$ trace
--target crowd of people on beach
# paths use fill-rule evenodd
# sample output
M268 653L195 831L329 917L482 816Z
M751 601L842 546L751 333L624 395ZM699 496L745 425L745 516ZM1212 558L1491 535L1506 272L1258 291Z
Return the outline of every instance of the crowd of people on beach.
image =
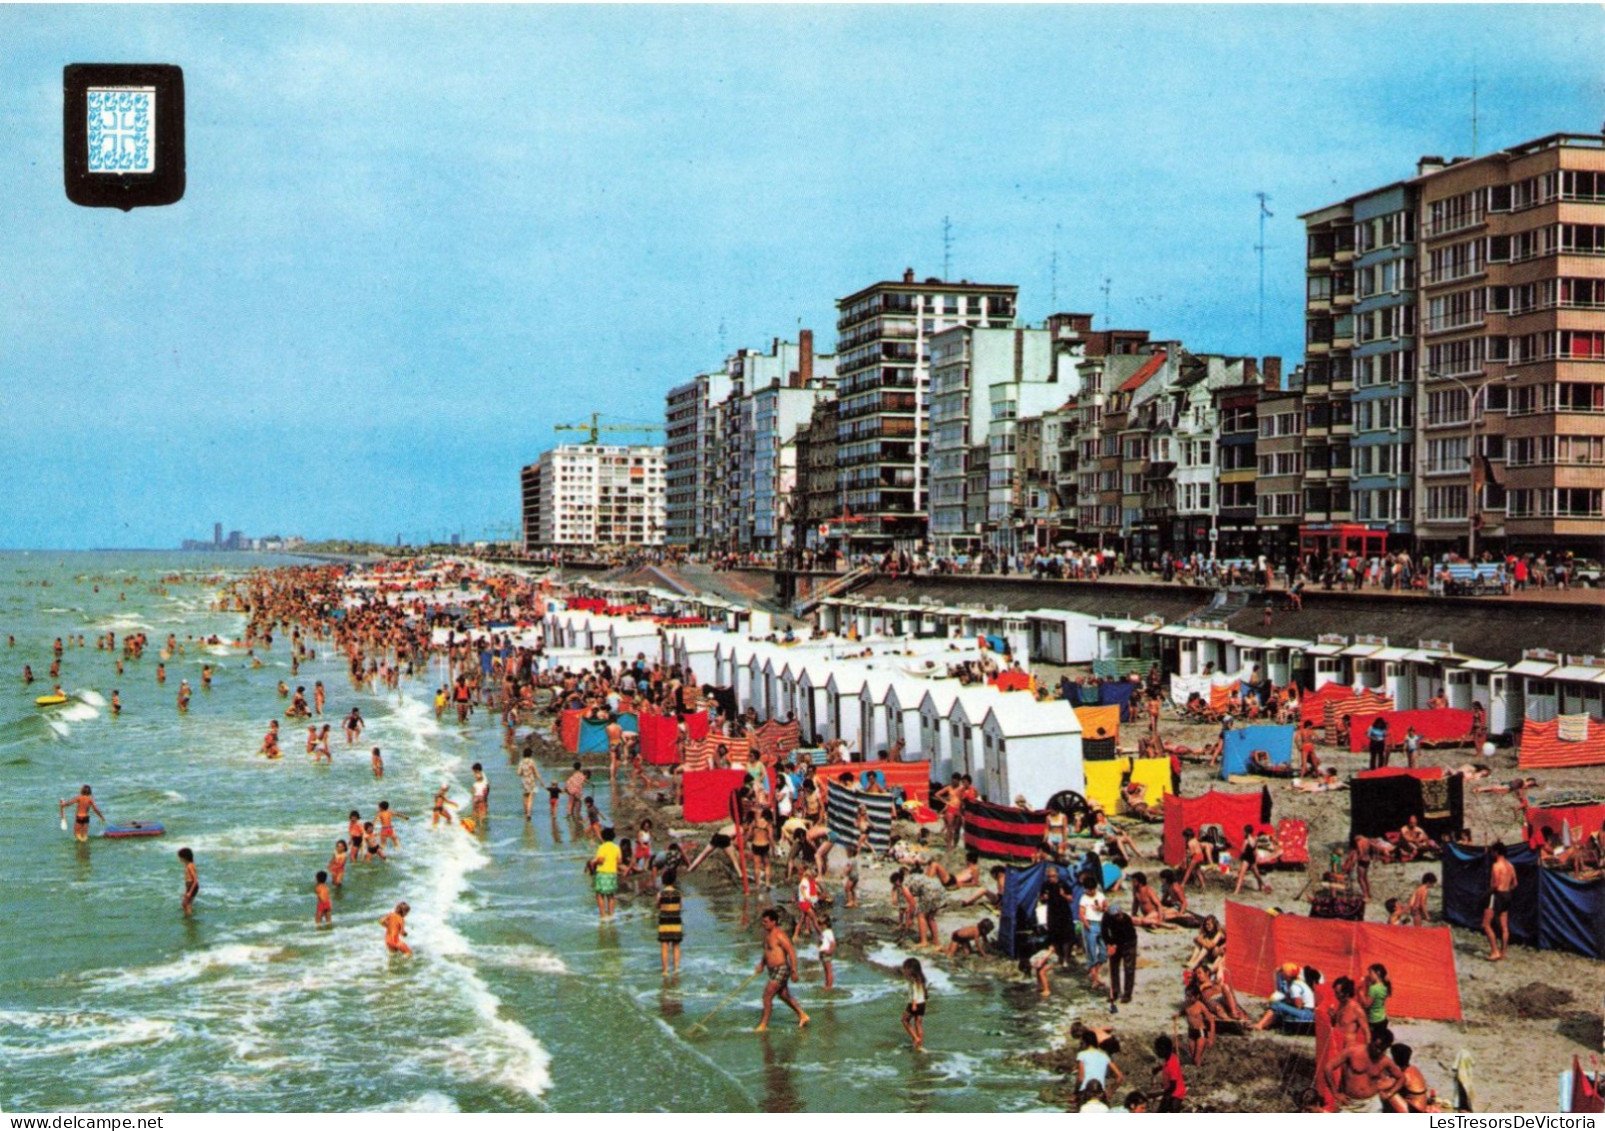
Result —
M651 901L663 975L674 978L682 961L686 878L712 863L713 880L758 892L762 950L752 978L765 977L757 1029L768 1029L777 999L806 1027L811 1018L793 991L800 975L798 943L813 941L825 992L833 990L841 917L865 907L864 877L886 867L891 941L922 953L901 962L908 998L900 1021L913 1049L922 1049L931 994L925 964L995 959L1023 943L1016 969L1047 998L1070 976L1076 997L1116 1014L1134 999L1142 940L1153 932L1195 931L1191 952L1175 973L1186 1036L1153 1038L1153 1083L1128 1087L1120 1038L1111 1028L1077 1025L1074 1103L1081 1111L1181 1111L1187 1099L1187 1063L1201 1068L1222 1032L1310 1032L1320 1022L1333 1033L1302 1106L1327 1110L1362 1102L1401 1112L1435 1110L1436 1098L1388 1019L1388 969L1374 962L1361 985L1297 962L1284 965L1264 1009L1250 1013L1232 985L1221 918L1195 906L1210 877L1270 893L1266 872L1283 854L1274 834L1249 825L1236 837L1188 828L1184 864L1146 872L1137 835L1161 817L1136 788L1122 791L1123 812L1050 813L1033 863L1047 866L1041 894L1020 937L1004 945L997 935L1011 871L964 849L965 814L982 797L962 773L918 799L852 769L866 752L820 738L791 750L762 749L758 716L662 660L598 658L583 666L555 666L539 644L514 644L501 625L534 623L551 589L514 575L458 570L431 580L439 589L474 588L475 599L436 603L402 575L379 574L364 599L354 600L342 566L256 572L227 587L217 607L246 617L238 646L253 659L287 639L293 677L320 646L343 656L353 687L383 690L430 678L436 717L468 724L481 714L494 719L516 760L522 815L528 821L543 790L554 822L565 802L571 827L592 846L584 870L601 921L614 917L620 896ZM1236 689L1224 712L1196 702L1170 707L1157 669L1131 679L1138 754L1169 759L1177 792L1184 762L1218 763L1226 735L1239 721L1298 719L1298 688ZM681 803L692 743L688 719L707 717L712 767L747 770L725 820L707 833L663 828L652 817ZM382 862L401 845L395 822L411 820L383 799L371 816L353 808L327 866L312 877L313 924L327 927L349 866ZM565 710L606 729L606 776L633 819L617 823L599 809L593 789L605 766L576 760L549 781L540 766ZM1438 849L1411 820L1393 839L1357 837L1323 880L1369 896L1369 866L1427 858ZM871 794L890 794L898 819L888 846L876 849L867 810L859 807L851 837L832 830L825 802L837 779ZM328 690L278 683L285 718L307 726L306 755L331 761ZM475 762L468 811L462 813L444 781L429 803L430 823L481 833L491 812L489 779ZM1496 845L1491 900L1484 923L1493 961L1506 958L1515 872ZM624 715L672 717L678 729L676 765L648 765ZM1385 908L1392 924L1426 925L1436 876L1428 872L1408 899ZM1221 726L1217 739L1197 748L1166 740L1159 723L1172 719ZM406 958L410 905L404 899L380 920L387 951ZM1320 788L1339 788L1316 756L1314 735L1302 733L1299 772ZM192 915L201 888L195 853L184 847L182 912ZM80 840L99 809L87 784L69 806ZM357 706L339 715L347 749L358 750L366 724ZM954 675L984 681L1010 669L1008 658L990 657ZM270 761L285 755L276 717L257 752ZM858 931L880 931L880 917L867 909L850 920ZM148 642L125 636L124 657L137 660ZM1579 850L1554 844L1549 853L1571 865ZM1143 990L1162 995L1165 977L1149 973ZM373 778L385 776L382 751L371 747ZM1486 766L1467 766L1468 782L1487 779ZM1531 781L1504 787L1514 791L1522 801ZM163 660L184 647L169 637ZM956 928L937 920L964 915Z

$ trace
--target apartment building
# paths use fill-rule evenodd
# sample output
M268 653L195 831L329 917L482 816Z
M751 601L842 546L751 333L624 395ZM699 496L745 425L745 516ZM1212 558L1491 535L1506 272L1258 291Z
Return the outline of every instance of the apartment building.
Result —
M799 549L818 550L826 546L833 536L833 525L839 518L839 496L837 482L837 403L833 398L816 401L809 419L798 431L793 444L797 470L796 493L791 512L796 531L793 543Z
M1424 168L1419 178L1421 243L1420 300L1428 317L1421 340L1423 413L1416 439L1425 459L1417 497L1423 545L1445 548L1472 540L1479 549L1569 550L1596 556L1605 537L1605 137L1556 134L1478 158Z
M1416 338L1418 333L1416 221L1419 195L1415 186L1401 182L1351 200L1355 235L1354 290L1346 301L1352 302L1355 322L1352 405L1353 433L1350 449L1350 501L1354 522L1386 533L1390 550L1413 546L1415 464L1414 417L1417 382ZM1333 303L1342 304L1344 297L1333 294Z
M710 547L715 477L713 437L715 407L729 396L733 384L727 368L701 374L669 391L666 397L666 536L668 544L698 552Z
M1422 158L1413 177L1307 214L1304 519L1310 524L1349 522L1428 552L1570 550L1595 556L1605 536L1605 137L1557 133L1476 158Z
M844 526L840 535L856 550L915 547L927 537L929 437L926 432L931 341L937 334L953 326L1012 328L1016 312L1017 287L926 279L920 283L910 268L899 281L882 281L838 300L837 364L839 489L842 506L864 521Z
M1062 398L1048 329L996 329L958 325L935 335L931 342L931 376L928 432L930 437L930 541L939 556L973 551L983 542L997 552L1012 553L1017 549L1023 516L1016 514L1019 487L1015 432L1019 416L1043 412ZM969 452L984 442L987 448L987 476L980 501L971 498L969 488ZM969 509L985 500L979 525L969 518Z
M1258 402L1257 476L1255 498L1261 551L1276 562L1287 562L1300 547L1300 529L1304 521L1303 500L1304 414L1302 369L1295 369L1282 389L1278 359L1267 358L1265 364L1265 388Z
M537 462L522 469L523 541L525 551L560 549L612 549L663 545L666 519L665 450L662 446L563 445L542 453Z
M1252 558L1259 553L1256 492L1258 472L1257 444L1258 436L1258 404L1261 392L1256 365L1248 358L1239 381L1213 390L1218 421L1216 500L1216 536L1215 555L1222 559Z
M1346 524L1352 520L1351 484L1353 416L1351 396L1354 387L1353 352L1355 341L1354 286L1355 233L1353 204L1345 201L1305 215L1307 245L1304 479L1304 512L1307 523Z

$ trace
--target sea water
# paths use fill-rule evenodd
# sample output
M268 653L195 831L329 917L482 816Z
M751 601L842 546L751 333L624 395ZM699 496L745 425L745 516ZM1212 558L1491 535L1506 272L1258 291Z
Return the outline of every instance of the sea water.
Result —
M926 1052L912 1053L898 1021L907 993L897 968L906 952L884 942L836 963L838 989L827 995L806 942L797 994L815 1021L802 1033L778 1003L772 1031L754 1035L760 982L694 1029L756 966L760 900L745 901L727 880L699 874L685 881L685 943L680 977L662 979L651 897L622 897L615 923L600 925L583 868L591 850L566 819L551 820L541 793L533 822L523 821L517 776L494 717L434 719L432 685L422 678L396 692L354 690L328 642L292 676L287 640L277 640L254 670L242 648L199 645L201 637L239 638L244 618L210 610L222 576L283 561L243 555L0 552L0 786L0 1105L8 1110L977 1111L1034 1109L1049 1078L1015 1058L1060 1040L1070 1005L1040 1004L1031 985L933 969ZM354 808L370 818L382 798L413 820L396 822L402 846L387 863L352 862L334 901L333 928L313 927L313 884ZM57 804L87 783L112 822L164 821L168 835L150 839L75 841L58 827ZM306 727L284 718L277 682L327 689L334 764L313 764L304 753ZM491 818L478 834L428 824L429 801L443 782L464 802L476 760L491 779ZM401 900L409 901L410 961L387 955L377 920ZM42 709L54 638L86 637L64 652L60 682L72 698L64 708ZM202 884L193 919L182 917L180 846L193 848ZM114 672L123 636L143 630L151 640L144 657ZM272 763L256 755L269 720L281 719L283 759ZM368 725L357 747L347 747L339 721L357 705ZM156 684L157 656L170 632L184 645ZM181 678L195 690L187 715L175 708ZM859 912L840 913L838 935L854 934ZM382 747L386 776L372 777L371 746ZM96 651L96 636L117 632L117 652ZM210 691L200 683L204 664L215 668Z

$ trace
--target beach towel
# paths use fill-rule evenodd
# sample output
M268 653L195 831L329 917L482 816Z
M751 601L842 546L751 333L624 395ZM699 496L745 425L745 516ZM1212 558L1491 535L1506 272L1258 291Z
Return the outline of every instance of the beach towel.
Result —
M1120 729L1120 710L1118 706L1080 706L1074 708L1074 712L1081 725L1084 742L1089 739L1106 738L1118 740Z
M1122 780L1129 764L1126 758L1108 761L1088 761L1084 764L1085 780L1085 796L1088 801L1099 806L1107 814L1119 813L1119 803Z
M1586 714L1564 715L1558 716L1556 736L1559 741L1573 743L1586 742L1589 735L1590 716Z
M1168 757L1162 758L1138 758L1130 760L1130 781L1144 786L1144 800L1151 806L1159 806L1164 797L1172 793L1171 763Z
M889 851L892 824L895 814L895 803L891 794L871 794L829 779L826 800L826 813L831 841L845 846L858 843L857 816L860 805L866 810L870 823L869 840L873 852L883 855Z
M706 711L699 711L684 716L683 721L687 724L688 736L691 740L699 740L706 737L710 731L711 723L710 717Z
M1562 740L1559 735L1560 719L1544 722L1528 719L1523 723L1518 752L1518 765L1522 768L1562 768L1605 764L1605 725L1589 719L1586 723L1586 733L1581 740Z
M1033 682L1031 676L1024 672L1006 671L999 674L991 683L999 692L1028 691L1033 690Z
M964 839L966 847L984 856L1029 860L1033 859L1046 834L1046 811L1024 810L981 802L966 804L964 816Z

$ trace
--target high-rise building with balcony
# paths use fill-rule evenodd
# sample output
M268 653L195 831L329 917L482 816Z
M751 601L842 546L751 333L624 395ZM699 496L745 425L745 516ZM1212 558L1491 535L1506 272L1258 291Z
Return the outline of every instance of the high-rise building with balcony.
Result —
M1063 396L1053 368L1050 333L1044 329L992 329L975 326L954 326L935 335L930 344L931 374L927 432L929 436L929 536L933 552L945 556L976 550L986 534L1013 527L1012 504L1007 500L1015 488L1014 423L1019 417L1052 408ZM968 520L969 499L968 478L970 449L982 443L989 445L987 501L980 524ZM994 537L987 542L1003 549Z
M696 551L706 550L711 543L712 501L716 482L714 478L713 421L715 409L732 391L731 379L727 368L697 375L692 380L670 390L666 398L666 536L668 544Z
M1596 555L1605 533L1605 137L1557 133L1477 158L1421 158L1416 176L1307 214L1305 522L1316 525L1351 521L1428 552L1569 550Z
M664 543L665 509L664 449L658 446L563 445L542 453L537 462L522 469L523 541L525 551L659 546Z
M1605 137L1556 134L1480 157L1422 170L1419 187L1421 341L1419 348L1422 412L1418 416L1418 449L1424 458L1417 498L1419 535L1425 548L1462 548L1471 537L1479 550L1570 550L1596 557L1605 538Z
M864 521L841 525L841 537L854 549L912 548L927 538L929 437L925 433L931 338L951 326L1013 328L1018 288L1011 285L991 285L930 279L919 283L910 269L900 281L882 281L838 300L837 370L839 491L842 507Z
M1353 351L1355 344L1354 284L1355 232L1353 204L1347 200L1302 216L1306 224L1307 255L1304 489L1303 511L1308 524L1346 524L1352 520L1351 484L1353 416Z

